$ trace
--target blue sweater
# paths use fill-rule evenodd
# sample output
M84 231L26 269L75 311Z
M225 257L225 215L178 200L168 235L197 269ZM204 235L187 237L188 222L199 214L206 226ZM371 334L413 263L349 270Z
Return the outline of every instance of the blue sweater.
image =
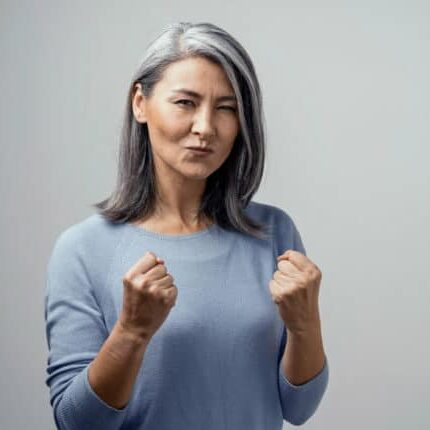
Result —
M45 315L48 350L46 383L50 390L50 400L57 428L66 430L124 429L143 430L280 430L284 420L296 425L304 424L315 412L328 385L328 365L326 356L323 369L312 379L299 386L290 383L283 373L280 364L286 341L286 330L276 305L272 300L268 284L276 268L276 257L289 248L305 253L300 235L291 217L283 210L274 206L251 201L245 210L248 215L261 222L270 224L273 234L271 239L260 240L247 235L225 230L214 224L204 230L183 235L158 234L127 223L113 224L97 213L64 230L57 238L47 266L45 297ZM123 275L148 250L165 260L167 271L173 276L178 292L177 302L148 345L128 404L122 410L111 407L98 396L89 384L87 370L114 326L122 309Z

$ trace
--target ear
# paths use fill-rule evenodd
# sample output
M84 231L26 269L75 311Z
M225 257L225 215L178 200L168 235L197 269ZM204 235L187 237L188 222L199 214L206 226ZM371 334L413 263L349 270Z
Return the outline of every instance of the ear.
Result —
M143 94L141 84L137 83L135 85L132 100L132 108L134 116L137 122L142 123L142 124L147 122L146 113L146 99Z

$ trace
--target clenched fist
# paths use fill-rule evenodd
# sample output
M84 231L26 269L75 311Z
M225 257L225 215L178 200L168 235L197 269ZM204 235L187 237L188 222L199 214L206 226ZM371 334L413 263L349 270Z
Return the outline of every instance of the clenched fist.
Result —
M173 284L174 279L167 271L163 260L158 258L153 252L147 252L144 256L137 261L127 272L123 278L123 308L119 320L125 330L145 340L149 340L163 323L169 313L171 308L175 305L177 294L177 287Z
M278 270L274 272L272 280L270 281L269 286L273 301L278 305L280 315L288 329L292 332L302 332L319 325L318 295L322 276L321 272L317 266L305 255L295 250L287 250L285 253L277 257L278 265L277 263Z

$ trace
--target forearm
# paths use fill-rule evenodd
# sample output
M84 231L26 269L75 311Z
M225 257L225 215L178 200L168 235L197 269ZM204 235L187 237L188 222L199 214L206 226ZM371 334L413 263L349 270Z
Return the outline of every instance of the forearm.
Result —
M325 355L323 345L321 329L321 325L318 324L313 327L300 332L290 332L287 327L287 341L281 362L282 370L286 378L294 385L300 385L309 381L321 371L324 365Z
M96 393L101 399L114 408L121 409L125 407L130 399L135 381L143 360L144 353L150 340L145 341L125 331L118 321L114 327L111 333L90 365L88 371L88 379L91 386Z

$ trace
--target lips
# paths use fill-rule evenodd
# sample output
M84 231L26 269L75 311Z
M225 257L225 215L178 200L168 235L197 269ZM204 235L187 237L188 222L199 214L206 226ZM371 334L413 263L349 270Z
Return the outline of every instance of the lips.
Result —
M187 149L189 149L201 152L208 153L213 151L209 148L195 147L187 147Z

